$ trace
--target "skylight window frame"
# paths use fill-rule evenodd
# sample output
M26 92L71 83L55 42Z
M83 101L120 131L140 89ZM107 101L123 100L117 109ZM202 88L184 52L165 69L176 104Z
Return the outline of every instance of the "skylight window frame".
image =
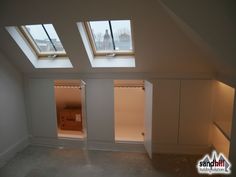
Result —
M66 51L62 52L62 51L44 52L41 52L38 47L35 41L32 36L28 31L24 25L20 26L18 28L19 31L27 41L29 44L31 48L35 53L38 57L38 59L42 59L50 57L51 58L55 58L59 59L63 57L67 57L67 55ZM41 25L43 25L42 23Z
M134 56L134 47L133 34L133 30L131 21L130 19L131 40L132 50L107 50L101 51L103 50L98 51L96 50L96 46L93 34L92 35L92 30L90 25L90 21L84 22L83 24L88 37L89 42L93 52L93 54L95 57L104 56ZM111 29L112 29L111 24L110 26L112 20L103 20L106 21L110 24L109 25L110 29ZM112 38L113 48L114 46L114 40L112 36ZM111 33L113 33L112 30L109 31L111 31ZM113 34L111 34L112 35L113 37Z

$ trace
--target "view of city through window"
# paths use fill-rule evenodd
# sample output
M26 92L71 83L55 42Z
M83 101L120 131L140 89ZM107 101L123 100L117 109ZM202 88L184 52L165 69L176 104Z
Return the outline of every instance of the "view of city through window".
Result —
M41 24L39 25L26 25L25 27L30 36L35 43L40 53L41 52L65 52L65 51L57 34L52 24Z
M94 41L96 49L96 51L108 51L112 50L119 51L131 51L133 50L132 45L131 33L130 20L115 20L111 21L90 21L89 24L91 29L92 37Z

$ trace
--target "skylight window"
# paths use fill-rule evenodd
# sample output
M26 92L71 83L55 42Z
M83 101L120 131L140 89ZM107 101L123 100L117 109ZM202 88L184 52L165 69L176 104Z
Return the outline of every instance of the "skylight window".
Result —
M95 56L100 55L133 55L134 53L132 39L131 27L130 20L109 20L107 21L94 21L86 22L85 25L90 42L91 45Z
M49 57L65 56L66 54L65 50L52 24L39 24L37 25L29 25L21 26L20 29L21 31L28 41L32 48L39 57L45 57L51 56Z

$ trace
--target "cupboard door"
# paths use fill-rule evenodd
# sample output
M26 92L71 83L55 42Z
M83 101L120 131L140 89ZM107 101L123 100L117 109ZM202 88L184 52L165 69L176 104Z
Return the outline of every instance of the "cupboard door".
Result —
M153 112L153 84L147 81L145 81L145 110L144 127L144 146L150 158L152 158L152 130Z
M212 81L208 80L182 80L181 83L180 115L179 139L179 144L194 145L209 145L209 138L211 119L211 115L212 93Z

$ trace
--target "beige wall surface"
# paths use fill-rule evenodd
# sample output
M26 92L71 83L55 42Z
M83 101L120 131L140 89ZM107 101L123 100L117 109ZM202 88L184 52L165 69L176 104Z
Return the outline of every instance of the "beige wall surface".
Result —
M230 142L219 129L217 126L213 125L212 128L212 143L217 152L221 152L222 153L227 157L229 156L229 152Z
M116 139L121 140L142 141L143 137L141 133L144 132L144 96L145 92L142 87L136 87L138 88L130 87L115 87L114 90L114 98L115 120L115 133Z
M54 92L55 90L55 99L57 107L57 108L62 109L69 107L76 108L81 108L81 92L79 88L65 88L55 87Z
M231 135L231 131L232 121L233 112L234 96L235 92L234 88L231 87L221 82L217 81L215 81L214 84L214 93L213 112L213 120L230 139Z

